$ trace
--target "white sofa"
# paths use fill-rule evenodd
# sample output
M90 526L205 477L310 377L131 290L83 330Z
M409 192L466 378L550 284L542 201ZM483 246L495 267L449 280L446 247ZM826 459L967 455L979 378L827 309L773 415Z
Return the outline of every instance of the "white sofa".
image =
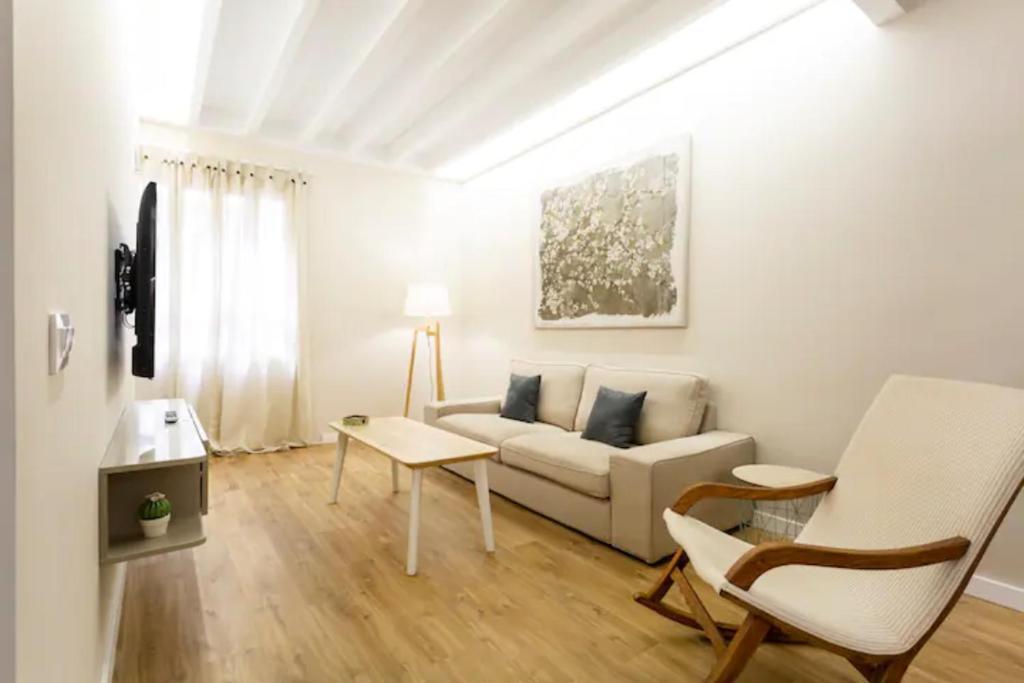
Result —
M671 371L631 370L594 365L512 361L510 371L518 375L542 375L537 421L532 424L500 417L501 398L438 401L425 406L426 423L499 447L499 453L487 464L490 490L648 562L655 562L676 550L662 520L662 513L688 485L703 481L732 481L732 468L753 462L755 446L751 436L717 430L714 406L708 402L708 382L699 375ZM600 386L631 392L648 391L637 427L637 446L623 449L580 438ZM750 511L737 501L714 500L694 510L693 515L719 529L729 529L739 524ZM473 466L454 464L446 468L472 480Z

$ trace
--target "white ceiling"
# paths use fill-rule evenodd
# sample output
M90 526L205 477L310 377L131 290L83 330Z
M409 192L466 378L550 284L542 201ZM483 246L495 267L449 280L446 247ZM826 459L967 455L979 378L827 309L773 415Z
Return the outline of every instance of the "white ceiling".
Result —
M681 28L721 0L147 0L142 5L143 61L173 60L151 68L150 89L160 91L161 105L142 108L146 119L217 130L328 151L359 160L428 172L480 145ZM177 107L166 104L176 90L169 71L184 69L188 81L176 87L188 101Z

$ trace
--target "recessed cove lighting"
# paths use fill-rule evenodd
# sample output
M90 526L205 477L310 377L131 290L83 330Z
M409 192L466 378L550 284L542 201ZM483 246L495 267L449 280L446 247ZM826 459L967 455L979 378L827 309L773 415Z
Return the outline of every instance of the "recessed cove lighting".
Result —
M665 39L513 127L460 156L441 165L434 171L438 176L460 181L470 180L502 165L562 135L679 76L697 66L794 17L824 0L729 0Z

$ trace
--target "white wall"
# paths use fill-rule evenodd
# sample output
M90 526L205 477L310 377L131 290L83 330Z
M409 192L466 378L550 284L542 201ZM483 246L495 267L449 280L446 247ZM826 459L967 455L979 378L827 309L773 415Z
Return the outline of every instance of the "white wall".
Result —
M1024 386L1024 299L1020 269L1024 259L1024 50L1024 3L1013 0L932 0L887 28L875 28L846 0L830 0L793 21L696 70L638 102L517 162L502 172L467 187L474 227L464 235L463 362L472 381L458 390L474 394L501 391L510 355L702 371L712 379L723 427L755 435L759 460L831 471L865 409L889 373L912 373ZM535 180L581 160L616 154L689 129L694 137L689 329L593 331L535 330L532 325L531 246L539 199ZM983 566L982 574L1023 587L1024 504L1011 511Z
M95 681L100 677L113 615L112 606L123 570L98 567L97 469L122 408L132 397L126 335L116 328L112 307L112 249L133 232L138 198L131 161L136 125L126 68L131 61L125 48L127 0L15 0L14 5L14 79L15 305L17 478L17 680L32 683L43 681ZM78 333L69 367L59 377L47 375L47 314L55 309L70 312Z
M350 413L397 414L402 408L412 326L419 322L402 316L406 283L421 280L446 282L457 299L459 284L458 237L461 231L451 226L462 217L460 188L454 184L347 162L335 156L303 152L226 135L187 132L156 125L142 125L142 144L303 171L313 176L307 189L309 201L307 290L308 294L314 419L318 434L327 431L327 423ZM427 395L426 354L420 355L413 415L421 414L419 406ZM454 358L458 350L458 321L443 326L446 357ZM453 367L453 380L459 376Z
M13 119L12 26L11 5L3 2L0 6L0 682L13 681L15 676L16 592L15 588L16 506L15 372L14 326L13 219L13 144L12 131Z

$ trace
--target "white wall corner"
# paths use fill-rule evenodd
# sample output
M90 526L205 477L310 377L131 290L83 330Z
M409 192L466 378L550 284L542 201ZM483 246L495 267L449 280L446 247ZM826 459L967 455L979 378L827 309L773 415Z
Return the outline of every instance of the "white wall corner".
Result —
M897 19L921 4L925 0L852 0L875 24L880 26Z
M969 595L1003 606L1019 611L1024 612L1024 587L1016 586L980 575L973 575L965 591Z
M104 657L101 665L99 683L111 683L115 669L117 645L125 592L126 580L126 566L123 562L114 566L113 571L115 571L114 588L110 607L109 616L104 635L105 640L104 647Z

